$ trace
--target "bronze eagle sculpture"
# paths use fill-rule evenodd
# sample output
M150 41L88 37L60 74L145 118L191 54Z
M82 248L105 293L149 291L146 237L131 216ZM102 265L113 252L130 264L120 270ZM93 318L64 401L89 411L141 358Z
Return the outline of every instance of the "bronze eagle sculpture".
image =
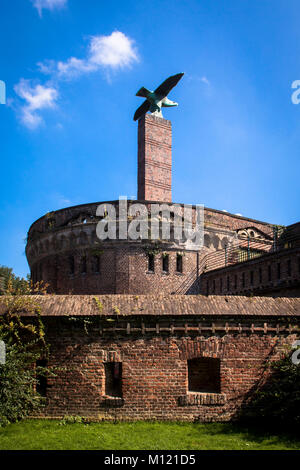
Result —
M138 120L145 114L149 111L156 116L163 118L161 108L164 107L169 107L178 106L178 103L172 101L167 98L167 96L174 86L175 87L184 74L185 73L178 73L178 74L171 76L164 81L155 91L151 91L143 87L136 93L136 96L142 97L146 98L142 105L137 109L134 115L134 121Z

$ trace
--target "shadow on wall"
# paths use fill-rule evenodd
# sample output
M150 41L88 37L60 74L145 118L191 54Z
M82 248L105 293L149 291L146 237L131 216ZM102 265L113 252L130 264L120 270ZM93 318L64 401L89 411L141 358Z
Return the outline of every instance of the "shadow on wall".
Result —
M285 428L293 429L295 426L299 427L300 421L300 364L295 364L292 359L298 352L289 352L282 358L276 361L271 362L267 359L265 365L260 381L250 390L244 399L240 408L234 419L240 422L245 422L252 424L280 429Z

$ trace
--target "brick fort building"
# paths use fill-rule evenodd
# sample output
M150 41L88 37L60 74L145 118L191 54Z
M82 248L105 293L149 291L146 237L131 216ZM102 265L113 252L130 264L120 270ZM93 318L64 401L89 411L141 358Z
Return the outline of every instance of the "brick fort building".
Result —
M178 240L173 236L176 220L172 198L172 122L147 113L138 121L138 200L127 201L128 207L141 202L146 207L150 217L152 204L158 203L170 209L171 239L113 239L99 240L95 227L104 216L97 216L97 208L103 201L71 207L49 213L34 222L29 230L26 252L33 282L42 281L49 283L51 295L36 297L40 304L50 346L49 366L60 366L55 377L49 377L42 390L48 400L42 416L82 415L96 419L154 419L216 421L234 420L251 399L251 395L266 373L265 363L281 356L287 345L292 345L299 335L300 303L300 223L284 227L204 207L203 246L195 251L185 238ZM124 216L119 213L119 201L105 201L115 208L118 221ZM193 225L196 220L196 206L191 206ZM158 225L162 227L163 215L158 215ZM129 224L132 218L129 214L125 223Z

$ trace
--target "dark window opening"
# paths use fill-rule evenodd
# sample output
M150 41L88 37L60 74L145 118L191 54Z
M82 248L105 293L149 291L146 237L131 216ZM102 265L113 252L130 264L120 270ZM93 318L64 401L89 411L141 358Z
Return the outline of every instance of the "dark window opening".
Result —
M244 289L245 285L245 273L242 273L242 286Z
M272 276L271 265L269 265L268 268L268 281L271 281L272 280Z
M277 278L280 279L281 277L281 264L279 263L277 263Z
M155 259L154 254L150 253L148 256L148 271L153 272L155 271Z
M187 360L188 366L188 390L192 392L215 393L220 393L220 359L214 358L199 358L195 359Z
M288 260L287 263L287 275L290 276L291 276L291 260Z
M237 289L237 275L235 275L234 278L234 289Z
M75 265L74 258L72 255L69 259L69 264L70 274L74 274L75 272Z
M262 283L262 268L259 268L259 282Z
M250 271L250 283L252 287L254 283L254 272L252 271Z
M220 278L220 293L222 293L223 289L223 285L222 278Z
M122 397L122 363L118 362L110 362L104 364L105 370L105 394L109 396L116 397Z
M92 269L94 273L99 273L100 271L100 256L96 255L97 256L93 256L92 261Z
M36 392L40 394L43 398L47 396L47 385L48 387L47 381L47 377L43 371L42 370L38 370L36 376ZM36 360L36 367L44 368L48 366L48 362L46 359Z
M169 255L164 255L162 258L162 270L165 272L169 272Z
M176 271L182 273L183 271L182 255L178 254L177 253L176 262Z
M84 255L81 260L81 273L84 274L87 272L87 265L86 258Z

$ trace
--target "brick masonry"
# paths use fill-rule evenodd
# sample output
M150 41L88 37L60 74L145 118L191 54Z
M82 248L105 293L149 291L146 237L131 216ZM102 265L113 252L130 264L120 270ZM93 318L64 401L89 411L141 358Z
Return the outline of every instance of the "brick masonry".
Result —
M51 345L49 366L59 367L55 377L48 377L47 404L41 416L61 417L67 414L87 416L96 419L142 419L218 421L225 421L236 418L242 406L245 406L258 381L267 377L266 362L280 358L286 346L294 342L300 330L300 299L279 299L275 305L273 299L250 299L241 297L226 301L225 297L207 299L197 296L173 296L169 298L159 298L144 296L138 300L135 296L106 296L98 298L103 307L100 315L91 296L60 296L56 299L50 298L41 300L42 310L47 328L47 338ZM219 363L219 390L211 392L211 383L205 392L205 382L201 392L189 390L188 363L191 359L217 359ZM119 396L107 394L107 363L122 363L122 380ZM83 318L90 320L85 333ZM119 314L113 312L114 303L118 308ZM138 309L132 312L134 303ZM160 311L161 315L153 314ZM87 316L81 316L86 311Z
M172 178L172 132L171 121L166 120L146 113L138 122L138 200L172 202L171 184Z
M33 281L48 281L52 293L68 295L39 296L46 327L46 334L51 347L49 365L57 368L55 377L48 377L47 404L42 416L84 415L97 419L167 419L174 420L227 421L236 417L251 395L258 381L267 376L266 362L280 357L286 346L292 344L299 334L299 298L283 299L224 296L223 288L211 295L211 273L200 286L208 286L206 296L180 296L167 294L177 293L199 276L199 267L207 254L233 244L240 230L250 230L271 243L274 232L271 224L208 208L204 212L204 248L198 252L190 251L183 243L172 241L160 241L159 250L155 249L154 269L148 270L149 241L116 240L99 243L96 233L97 218L96 211L100 202L72 207L47 214L33 223L29 230L26 251ZM172 157L172 131L170 121L146 114L138 123L138 201L128 201L129 205L139 201L146 204L149 214L152 202L171 203ZM216 272L214 276L237 276L239 285L242 266ZM251 260L247 274L258 267L259 260ZM182 272L177 272L177 255L182 254ZM163 270L163 258L169 256L168 270ZM278 259L268 255L274 271ZM205 371L210 369L210 380L205 384ZM226 293L248 293L242 289L235 292L228 288ZM297 265L293 256L292 269L293 277ZM113 205L116 209L118 201L106 201ZM195 206L193 206L193 221L195 221ZM287 257L281 261L286 267ZM99 296L97 304L94 295Z
M218 269L201 274L198 293L208 295L244 295L283 296L300 297L300 247L297 247L272 253L240 263L220 269Z
M187 250L183 244L179 245L175 243L162 243L160 251L155 256L155 268L154 273L148 271L147 249L149 241L134 242L126 240L109 241L100 243L96 235L96 227L98 219L95 212L100 202L67 208L48 214L38 220L30 227L26 249L26 254L31 270L33 282L43 280L49 283L51 287L51 291L60 294L109 294L126 293L147 294L161 292L170 293L177 291L199 264L207 252L224 248L225 244L230 243L236 235L237 230L246 227L254 227L267 237L272 237L272 228L269 224L206 208L204 212L204 220L205 230L203 250L199 253ZM183 253L183 273L176 272L176 259L177 253ZM167 253L169 257L169 273L164 273L162 267L162 253ZM98 253L100 257L98 270L94 268L94 256ZM70 257L74 257L74 273L70 269ZM149 213L151 208L151 202L146 202ZM107 201L116 207L118 201ZM83 258L87 269L82 269ZM127 201L129 205L138 201Z

